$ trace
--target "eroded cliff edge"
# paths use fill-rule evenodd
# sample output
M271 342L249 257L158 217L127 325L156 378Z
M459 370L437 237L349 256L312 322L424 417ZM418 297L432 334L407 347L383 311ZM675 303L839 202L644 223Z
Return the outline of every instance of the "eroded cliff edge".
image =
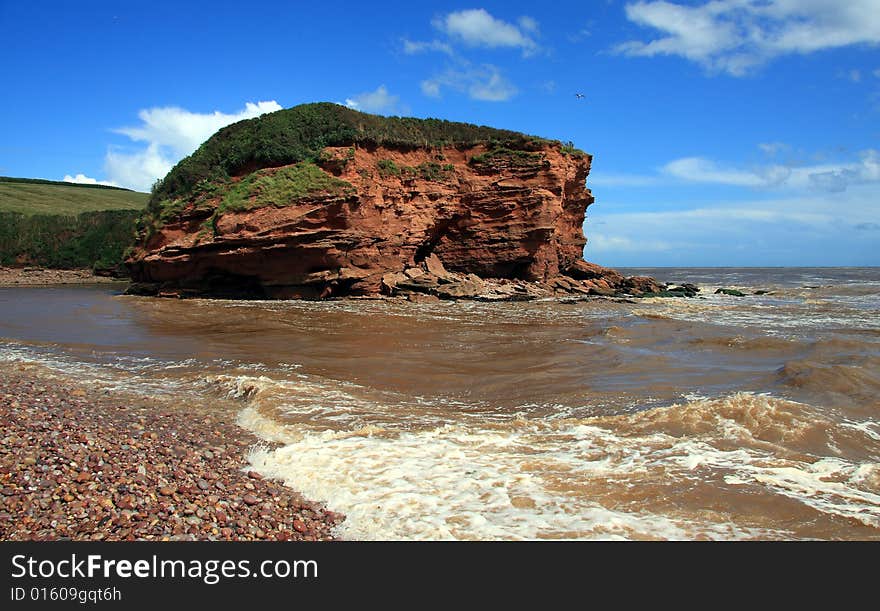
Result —
M311 104L284 110L224 128L177 166L154 189L148 210L140 224L138 244L127 260L136 292L179 296L198 295L270 298L323 298L341 296L420 293L449 298L525 298L560 292L607 295L662 290L661 286L645 278L626 279L615 272L583 262L585 209L594 201L586 183L592 157L568 145L508 131L444 121L377 117L332 104Z

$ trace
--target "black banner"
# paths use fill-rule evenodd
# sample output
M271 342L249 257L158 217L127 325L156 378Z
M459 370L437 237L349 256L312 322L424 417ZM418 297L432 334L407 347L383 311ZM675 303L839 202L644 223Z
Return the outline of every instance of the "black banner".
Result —
M547 602L610 594L621 601L639 597L668 597L674 589L690 598L697 595L694 586L723 588L726 598L743 594L742 588L777 587L790 576L820 574L827 586L842 578L852 587L871 583L871 561L840 563L854 555L870 559L870 553L856 554L858 544L738 543L438 542L421 543L359 542L315 543L75 543L71 542L29 543L0 543L3 608L59 608L72 605L114 608L136 604L164 605L183 600L224 606L247 604L256 601L327 601L331 597L359 595L366 600L402 600L414 587L423 598L412 606L439 601L455 602L465 591L504 600L522 602L523 596ZM875 545L860 551L877 551Z

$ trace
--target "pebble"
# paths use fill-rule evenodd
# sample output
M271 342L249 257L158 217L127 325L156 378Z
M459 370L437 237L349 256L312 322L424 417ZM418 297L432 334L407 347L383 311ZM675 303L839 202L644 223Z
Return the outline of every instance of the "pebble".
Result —
M194 413L189 405L180 411L141 397L81 388L61 377L41 379L32 367L0 363L0 519L0 540L180 540L213 539L236 540L270 539L281 540L335 539L331 529L345 518L301 498L298 493L243 468L242 457L257 440L234 423L235 414ZM40 449L27 454L26 448Z

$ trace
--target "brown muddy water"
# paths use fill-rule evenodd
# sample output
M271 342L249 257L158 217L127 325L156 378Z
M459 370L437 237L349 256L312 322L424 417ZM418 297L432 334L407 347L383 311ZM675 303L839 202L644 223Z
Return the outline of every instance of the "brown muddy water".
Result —
M253 448L252 467L349 516L338 534L351 539L605 539L880 539L880 268L802 269L624 269L702 286L705 299L651 299L631 304L606 302L456 303L417 304L379 301L297 302L180 301L121 296L118 287L96 286L0 289L0 361L35 362L107 390L125 389L183 409L200 402L238 411L240 425L281 446ZM722 285L751 293L741 298L712 294Z

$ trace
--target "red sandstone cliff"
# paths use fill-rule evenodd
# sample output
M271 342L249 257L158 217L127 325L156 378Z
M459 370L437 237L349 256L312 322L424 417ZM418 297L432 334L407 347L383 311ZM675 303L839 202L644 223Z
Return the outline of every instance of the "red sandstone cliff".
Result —
M594 199L585 184L592 157L556 142L537 139L509 148L503 143L428 145L428 135L490 133L514 141L522 135L436 120L385 119L326 104L300 106L222 130L196 153L176 166L153 197L137 247L126 261L135 284L132 291L148 294L242 296L278 298L319 298L348 295L425 293L442 298L527 298L558 293L610 294L652 291L662 288L648 279L626 279L615 272L582 261L584 212ZM309 129L315 124L358 145L306 149L317 138ZM248 162L241 154L276 154L278 148L300 162L286 165ZM409 140L399 146L380 146L368 140L389 134Z
M305 297L373 294L390 288L387 274L418 267L427 260L441 262L446 271L488 277L548 282L581 260L585 239L582 229L586 208L594 201L585 183L590 167L590 156L565 154L556 143L529 153L493 154L483 147L404 151L381 148L342 147L325 149L321 157L324 170L354 186L343 193L319 193L275 205L224 213L214 220L214 232L205 231L205 221L220 204L220 199L190 203L139 248L129 260L134 280L202 291L237 283L274 297ZM262 171L276 173L281 167Z

